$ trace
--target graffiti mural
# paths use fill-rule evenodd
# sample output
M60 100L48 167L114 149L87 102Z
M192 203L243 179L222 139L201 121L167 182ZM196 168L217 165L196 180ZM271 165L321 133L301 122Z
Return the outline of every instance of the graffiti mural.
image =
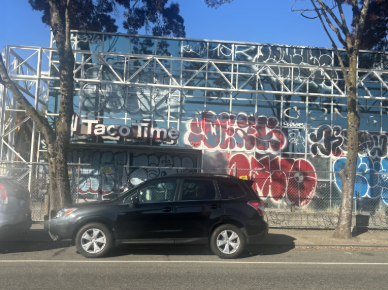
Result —
M128 187L126 175L127 176L128 169L123 166L127 164L127 153L122 151L115 152L111 151L102 151L104 152L88 149L84 150L73 150L68 153L68 163L78 163L78 159L81 164L91 164L87 166L73 166L69 165L72 170L73 179L72 184L76 183L78 187L78 192L81 194L100 194L105 195L113 193L118 193L124 191Z
M180 155L163 154L159 156L155 154L141 154L133 156L132 167L128 175L129 177L129 181L131 185L137 185L149 179L153 178L160 177L170 174L179 173L192 172L194 171L190 169L196 168L196 157L191 155L184 156ZM147 168L140 168L145 167Z
M191 121L189 130L185 137L185 141L195 149L199 149L203 148L210 149L229 149L237 151L249 151L261 153L279 153L286 143L286 137L279 127L279 122L277 118L273 117L260 116L256 117L241 113L237 115L226 113L217 114L211 111L202 112L201 116Z
M356 177L355 184L354 197L361 198L366 197L374 199L381 198L384 203L388 204L388 157L385 157L376 161L369 157L358 157L357 164ZM345 167L346 163L346 157L335 160L333 167L334 167L334 171L339 172ZM335 173L335 182L338 188L342 191L342 181L339 173Z
M313 130L309 133L309 142L311 153L315 156L320 156L325 157L336 156L340 157L346 155L347 149L347 129L343 129L339 126L322 125L318 128ZM369 156L373 158L377 158L385 156L386 152L388 137L386 134L380 134L380 132L373 132L363 131L359 133L359 156Z
M105 195L122 192L149 179L176 173L191 172L197 167L197 156L188 154L159 154L155 153L149 154L141 153L137 154L124 151L100 151L88 149L84 150L71 150L68 155L69 168L72 172L72 186L77 186L78 193L83 194ZM79 160L80 165L71 165L71 163L78 163ZM128 163L129 159L132 162Z
M244 154L238 153L231 157L229 163L229 174L236 175L239 177L245 176L254 181L252 187L265 201L269 198L274 202L284 201L287 203L293 203L298 206L305 206L309 204L315 194L317 182L317 177L313 165L309 162L303 159L286 158L276 157L272 159L268 156L257 159L252 156L247 156ZM240 168L240 170L234 170Z

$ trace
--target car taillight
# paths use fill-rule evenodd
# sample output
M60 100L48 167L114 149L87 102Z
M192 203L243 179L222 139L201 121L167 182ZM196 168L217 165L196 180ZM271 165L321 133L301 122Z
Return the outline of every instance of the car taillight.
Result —
M3 185L1 183L0 186L0 204L8 204L8 196L6 191Z
M257 201L252 201L248 202L248 204L257 210L260 216L263 216L264 212L264 202L260 201L255 200Z

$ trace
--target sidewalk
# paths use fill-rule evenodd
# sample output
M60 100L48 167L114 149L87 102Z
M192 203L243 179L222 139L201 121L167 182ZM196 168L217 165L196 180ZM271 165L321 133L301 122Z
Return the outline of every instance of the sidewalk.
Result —
M371 247L375 248L380 247L384 247L388 248L388 231L370 231L362 233L354 233L352 239L348 240L333 239L332 237L334 230L314 230L292 229L278 229L270 228L268 236L259 244L265 245L290 246L292 243L297 247Z
M353 238L350 240L341 240L332 238L333 232L332 230L314 230L292 229L282 229L270 228L269 233L259 244L266 247L347 247L360 247L365 248L369 247L376 248L388 248L388 231L369 231L365 233L355 233ZM22 242L52 242L48 234L43 229L43 225L38 224L34 224L29 232L23 236L18 235L4 239L7 242L15 241Z

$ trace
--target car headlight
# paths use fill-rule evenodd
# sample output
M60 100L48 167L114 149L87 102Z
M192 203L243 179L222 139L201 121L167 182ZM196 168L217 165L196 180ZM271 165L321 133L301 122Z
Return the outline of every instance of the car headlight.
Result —
M76 210L78 209L74 208L68 208L66 209L62 209L57 212L56 218L66 217L67 216Z

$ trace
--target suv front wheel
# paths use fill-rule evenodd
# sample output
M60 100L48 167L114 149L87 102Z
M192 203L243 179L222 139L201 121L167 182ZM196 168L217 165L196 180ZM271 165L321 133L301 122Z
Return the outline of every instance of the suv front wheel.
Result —
M75 241L76 247L79 253L88 258L99 258L104 256L110 249L112 245L112 235L109 229L104 225L100 223L90 223L81 228L78 232L76 236Z
M244 235L239 228L233 225L229 224L225 224L218 227L213 231L210 241L210 246L214 254L218 255L221 259L232 259L236 258L241 255L245 247L246 239Z

